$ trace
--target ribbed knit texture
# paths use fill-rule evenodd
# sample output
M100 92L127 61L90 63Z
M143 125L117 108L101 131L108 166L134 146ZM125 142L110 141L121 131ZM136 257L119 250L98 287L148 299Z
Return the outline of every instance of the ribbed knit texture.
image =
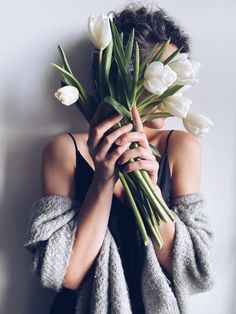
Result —
M205 211L206 199L204 193L192 193L187 195L177 197L172 200L172 211L176 219L176 231L173 248L172 275L171 282L167 279L156 256L153 244L149 237L149 245L145 247L145 254L141 282L141 287L145 310L146 314L153 314L157 313L168 314L188 313L188 296L209 290L215 285L215 273L211 253L213 234L210 221ZM33 255L31 271L39 276L43 286L58 292L63 288L64 278L70 257L77 227L77 217L81 204L68 196L51 195L42 197L35 201L31 209L28 227L25 237L24 247L28 249ZM127 314L132 313L130 299L121 259L114 239L108 227L105 236L97 257L92 266L94 270L88 272L84 278L78 290L75 314Z

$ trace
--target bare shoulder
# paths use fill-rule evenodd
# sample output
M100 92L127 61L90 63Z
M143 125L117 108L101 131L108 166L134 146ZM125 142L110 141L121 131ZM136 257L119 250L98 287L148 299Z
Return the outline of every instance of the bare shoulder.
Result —
M185 131L179 130L174 130L170 135L168 143L168 154L171 164L174 160L177 152L181 154L184 154L186 149L195 149L199 149L200 145L200 143L198 139L189 133ZM165 150L166 150L167 138L171 130L161 130L159 131L154 133L154 135L150 136L151 141L148 141L158 148L162 155Z
M61 151L61 149L64 149L65 153L72 154L74 153L75 146L71 137L67 132L65 132L63 133L57 134L51 137L46 144L45 147L48 147L54 150L58 150ZM81 146L82 150L85 145L86 147L86 141L88 136L87 132L82 132L80 133L71 133L74 138L76 142L77 147L80 148Z
M42 195L54 194L65 195L73 195L73 179L76 162L75 146L72 139L69 134L65 133L61 133L51 137L46 143L43 148L41 159L41 169Z
M181 157L179 156L184 156L188 153L192 152L198 154L200 153L201 145L199 139L194 136L188 132L187 131L179 130L174 130L171 135L169 139L168 152L172 161L174 161L175 157L176 156Z
M173 193L175 196L182 195L194 192L199 192L200 188L201 174L201 144L198 138L186 131L179 130L175 130L171 135L169 139L168 150L168 154L169 160L172 179L173 189Z
M43 156L44 156L50 159L65 161L68 160L73 160L74 154L74 147L73 142L70 136L66 133L61 133L53 136L47 141L43 149Z

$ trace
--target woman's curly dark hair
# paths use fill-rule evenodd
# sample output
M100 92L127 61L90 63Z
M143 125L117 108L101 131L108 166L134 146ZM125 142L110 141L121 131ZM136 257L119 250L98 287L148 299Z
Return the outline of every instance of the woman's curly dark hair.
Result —
M135 30L134 41L138 41L141 61L157 42L162 43L170 38L170 42L178 48L182 47L181 52L190 53L190 38L178 24L161 8L150 9L142 5L140 6L135 3L129 3L121 12L109 11L113 16L113 21L120 33L123 32L124 46L127 42L133 27ZM92 53L93 78L95 78L95 74L98 55L98 49L94 47ZM132 72L133 68L133 60L134 56L131 57L130 71Z

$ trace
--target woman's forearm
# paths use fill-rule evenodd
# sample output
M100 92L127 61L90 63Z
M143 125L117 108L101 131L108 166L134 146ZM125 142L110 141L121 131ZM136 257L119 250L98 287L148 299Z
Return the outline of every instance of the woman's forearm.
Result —
M175 228L175 224L171 221L166 222L168 223L163 223L161 227L158 228L162 238L164 242L163 246L160 250L160 248L156 240L152 235L151 238L155 251L157 257L159 262L171 276L172 274L172 254L175 236L176 229ZM163 198L161 192L160 188L156 185L155 188L157 194Z
M114 187L113 181L106 184L101 183L94 177L78 214L78 223L74 242L72 252L64 279L64 286L71 289L77 289L80 283L96 258L102 245L106 232L110 213Z
M163 224L160 228L159 226L159 231L164 242L164 244L162 248L159 247L155 238L152 235L151 237L155 251L157 257L159 262L171 276L172 274L172 259L173 247L175 236L175 224L171 221L166 222L168 223L163 223Z

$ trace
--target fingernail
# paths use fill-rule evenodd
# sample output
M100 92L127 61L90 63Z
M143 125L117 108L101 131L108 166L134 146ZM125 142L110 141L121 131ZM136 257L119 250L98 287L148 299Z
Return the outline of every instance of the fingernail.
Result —
M121 139L117 139L115 142L116 144L120 144L121 143Z

